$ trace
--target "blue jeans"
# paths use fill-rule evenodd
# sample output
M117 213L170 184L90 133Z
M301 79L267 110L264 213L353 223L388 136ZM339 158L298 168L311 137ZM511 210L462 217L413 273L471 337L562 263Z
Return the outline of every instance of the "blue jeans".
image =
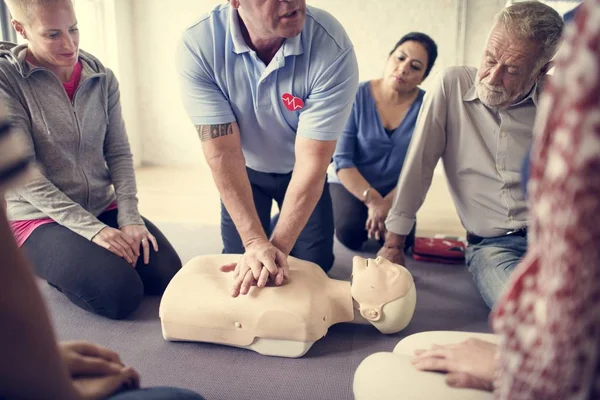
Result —
M465 256L467 266L472 275L476 285L487 305L492 308L502 293L511 274L527 251L527 238L520 236L500 236L502 237L486 238L477 244L468 246Z
M304 228L301 232L290 254L297 258L315 263L327 272L332 266L334 261L333 248L334 224L331 198L327 182L325 182L322 194ZM251 185L253 198L257 213L266 236L270 237L272 232L271 223L271 212L273 199L277 204L280 210L291 178L291 173L286 174L264 173L247 168L248 177ZM223 254L243 254L245 250L236 228L230 215L221 201L221 233L223 244Z
M125 391L114 395L108 398L108 400L204 400L204 398L198 394L189 390L169 387L156 387L152 388L146 388L137 390Z

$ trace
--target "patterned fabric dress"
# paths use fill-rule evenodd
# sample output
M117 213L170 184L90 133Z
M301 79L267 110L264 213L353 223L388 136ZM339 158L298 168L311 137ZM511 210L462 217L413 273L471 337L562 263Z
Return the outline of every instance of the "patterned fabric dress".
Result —
M509 287L494 314L493 327L502 337L495 394L498 399L600 399L600 0L589 0L581 7L573 23L566 28L564 42L557 58L556 74L550 81L540 105L532 156L532 178L529 184L531 215L529 252L515 272Z

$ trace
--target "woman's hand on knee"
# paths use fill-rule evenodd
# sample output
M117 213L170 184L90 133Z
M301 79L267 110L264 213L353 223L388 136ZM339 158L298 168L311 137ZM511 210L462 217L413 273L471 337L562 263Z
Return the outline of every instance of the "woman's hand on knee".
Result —
M137 252L137 256L134 250L135 246L135 241L129 236L117 229L107 226L92 238L92 242L108 250L114 254L125 259L130 264L135 267L139 253L139 249Z
M157 241L155 237L148 231L145 225L128 225L120 228L123 233L133 240L134 243L133 248L136 258L140 256L140 247L142 247L144 264L148 264L150 257L150 242L155 252L159 250Z

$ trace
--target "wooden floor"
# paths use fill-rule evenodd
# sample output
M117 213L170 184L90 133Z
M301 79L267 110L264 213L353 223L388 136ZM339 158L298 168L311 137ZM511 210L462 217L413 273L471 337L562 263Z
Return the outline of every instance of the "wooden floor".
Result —
M143 215L154 221L187 223L209 225L218 225L220 220L219 196L208 167L183 168L173 167L141 167L136 172L140 202L140 209ZM418 222L418 234L426 236L441 234L456 236L464 236L464 230L458 218L447 188L445 178L441 175L435 175L431 187L424 204L417 216Z

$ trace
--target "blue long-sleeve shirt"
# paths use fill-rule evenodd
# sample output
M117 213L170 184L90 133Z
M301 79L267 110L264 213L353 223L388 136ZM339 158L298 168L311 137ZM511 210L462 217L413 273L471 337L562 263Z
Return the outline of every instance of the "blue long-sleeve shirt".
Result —
M373 187L384 196L396 186L408 148L425 92L419 88L419 94L409 109L400 125L389 135L382 124L371 90L370 81L360 83L351 114L342 134L338 141L328 176L329 182L341 183L337 175L338 170L346 168L356 168L369 183Z

